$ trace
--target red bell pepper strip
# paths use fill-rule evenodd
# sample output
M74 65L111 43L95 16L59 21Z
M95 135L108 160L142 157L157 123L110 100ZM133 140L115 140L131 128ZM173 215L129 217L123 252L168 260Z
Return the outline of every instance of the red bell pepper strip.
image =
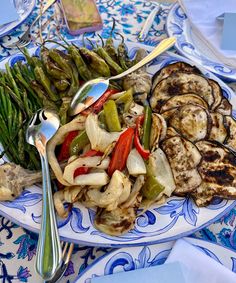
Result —
M73 139L78 135L78 131L72 131L70 132L69 132L65 138L64 142L62 144L59 152L58 159L59 163L61 161L67 160L70 156L70 145Z
M134 134L134 129L132 128L128 128L126 131L121 134L118 140L112 153L112 155L110 163L108 169L108 175L111 176L115 171L116 170L122 171L125 168L127 159L132 147L133 138Z
M90 168L86 167L80 167L76 169L74 173L74 178L78 176L83 174L87 174L89 172ZM81 156L85 157L100 156L104 155L102 154L104 153L94 150L90 150L83 155Z
M112 95L119 92L118 90L113 89L109 89L92 105L91 108L92 108L94 113L96 113L96 114L100 112L103 106L103 105L111 95Z
M136 120L136 127L134 140L134 144L136 149L142 157L146 160L147 160L150 154L150 151L145 149L144 148L141 143L140 140L139 134L139 130L142 125L144 121L144 116L142 115L143 116L139 116Z

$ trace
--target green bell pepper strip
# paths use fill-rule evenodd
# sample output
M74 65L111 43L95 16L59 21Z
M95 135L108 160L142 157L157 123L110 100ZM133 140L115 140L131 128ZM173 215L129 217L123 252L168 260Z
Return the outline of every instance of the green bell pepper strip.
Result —
M145 106L144 111L144 116L143 131L142 142L144 149L149 150L150 142L151 125L152 123L152 112L150 107L149 106Z
M119 117L116 105L114 100L110 100L106 102L103 107L104 111L105 118L108 129L111 132L117 132L121 131L121 127L119 119Z
M133 89L131 88L128 90L122 95L117 99L115 101L116 104L124 104L124 112L128 112L128 111L130 108L133 101Z
M75 137L72 141L70 145L70 156L77 155L78 155L81 150L89 143L89 139L87 135L85 130L84 130Z

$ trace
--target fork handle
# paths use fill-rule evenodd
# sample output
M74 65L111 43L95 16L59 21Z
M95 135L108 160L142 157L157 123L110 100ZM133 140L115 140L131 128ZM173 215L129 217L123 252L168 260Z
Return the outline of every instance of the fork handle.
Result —
M57 0L49 0L45 6L44 7L42 11L42 13L40 13L32 23L31 26L33 26L41 17L56 1Z
M139 62L127 70L115 76L109 78L109 80L115 80L120 79L137 70L151 61L155 58L162 53L167 50L175 44L176 40L176 38L174 37L170 37L163 40L155 47L151 53L150 53Z
M36 270L41 277L45 280L51 279L59 267L61 263L62 258L62 254L59 236L58 232L53 201L52 195L51 184L48 161L47 159L46 150L39 152L40 156L42 168L43 184L43 204L42 211L41 228L39 236L36 259Z

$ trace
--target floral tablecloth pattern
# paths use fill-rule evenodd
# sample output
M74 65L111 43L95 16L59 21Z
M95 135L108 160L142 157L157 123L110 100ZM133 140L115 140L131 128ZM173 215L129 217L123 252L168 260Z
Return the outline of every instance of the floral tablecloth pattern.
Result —
M37 283L42 281L35 272L34 265L38 236L14 224L5 218L0 216L0 282L12 283L17 282L28 282ZM119 33L123 35L126 41L137 42L137 35L143 25L146 18L156 4L157 3L143 0L98 0L97 4L104 23L103 29L99 32L103 38L108 38L111 34L114 18L116 22L113 37L120 38ZM236 223L236 209L232 209L230 213L208 227L197 232L191 237L203 238L230 248L236 250L236 233L235 229ZM77 245L74 250L72 258L68 268L61 282L72 283L77 276L82 271L97 258L112 250L105 248L79 246ZM46 38L51 39L58 39L58 31L67 40L74 39L67 31L62 19L61 14L60 6L56 5L48 10L42 18L42 20L39 24L42 28L42 33L40 34L37 24L32 33L34 39ZM18 50L7 49L7 44L17 41L17 39L38 14L40 10L40 0L38 2L30 17L18 28L8 35L0 39L0 61ZM155 21L144 44L155 46L160 40L166 37L165 28L165 20L171 4L162 4L162 11L156 16ZM95 33L87 33L86 37L100 40Z

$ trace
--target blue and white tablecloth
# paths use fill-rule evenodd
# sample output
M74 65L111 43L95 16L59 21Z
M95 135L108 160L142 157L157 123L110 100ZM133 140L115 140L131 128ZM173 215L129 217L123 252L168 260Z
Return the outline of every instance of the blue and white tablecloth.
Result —
M0 282L4 282L8 283L15 282L30 282L35 283L42 282L34 270L34 261L36 252L37 240L37 235L19 227L6 219L0 216ZM116 21L115 32L123 34L126 40L136 42L138 33L143 25L145 19L156 3L143 0L98 0L97 4L104 23L104 28L100 33L103 38L108 38L110 35L114 17ZM235 229L236 221L236 211L234 208L229 214L208 227L203 229L192 236L209 240L236 250L236 233ZM76 246L69 266L61 282L69 283L74 281L75 277L97 258L108 252L111 249L92 247ZM68 34L60 15L60 9L57 7L53 7L43 16L41 24L43 30L42 35L43 38L55 38L59 32L68 40L72 39L72 36ZM150 45L156 45L161 39L166 37L165 28L165 20L169 10L170 4L162 4L162 11L156 18L147 38L144 43ZM40 9L39 0L38 3L28 20L9 35L0 39L0 61L13 52L17 52L6 48L7 43L16 41L17 39L38 14ZM38 39L40 36L37 25L33 31L33 37ZM89 33L85 36L92 38L96 37L96 33Z

